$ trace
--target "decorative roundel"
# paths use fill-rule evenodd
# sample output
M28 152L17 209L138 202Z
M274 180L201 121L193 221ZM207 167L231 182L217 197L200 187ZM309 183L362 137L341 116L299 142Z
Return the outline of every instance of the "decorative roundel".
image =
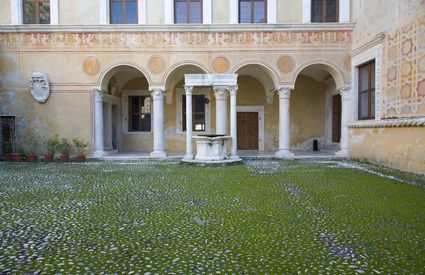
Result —
M295 61L293 57L288 55L282 55L284 56L280 56L277 62L277 65L280 71L287 74L292 72L293 70L294 72L296 62Z
M343 67L346 71L350 71L351 69L351 56L347 54L343 57L341 62Z
M92 76L94 76L98 74L101 68L101 64L99 60L95 57L88 57L84 60L83 65L83 69L86 74Z
M14 70L14 64L12 60L8 57L4 56L1 56L0 59L0 74L7 75L11 74Z
M155 74L158 74L164 71L165 67L165 62L162 56L153 56L149 58L148 63L148 67L151 72Z
M216 58L215 58L212 64L214 72L219 73L225 73L229 70L230 66L230 64L229 60L225 57L218 57Z

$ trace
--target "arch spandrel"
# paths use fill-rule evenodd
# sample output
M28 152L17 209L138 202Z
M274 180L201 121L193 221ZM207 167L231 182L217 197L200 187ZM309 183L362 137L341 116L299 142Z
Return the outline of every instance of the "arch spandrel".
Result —
M152 81L150 77L150 74L143 68L137 64L132 62L121 62L119 63L115 63L105 67L103 71L99 74L98 82L99 88L100 86L102 90L107 90L107 86L110 80L115 74L123 69L127 68L131 68L137 70L147 81L149 86L151 85Z
M350 85L351 81L349 75L345 73L343 69L335 63L331 61L323 59L314 59L303 63L298 66L292 75L288 77L288 81L283 84L291 85L295 85L295 83L300 74L303 70L312 66L322 69L328 72L332 77L335 82L336 87L340 87Z

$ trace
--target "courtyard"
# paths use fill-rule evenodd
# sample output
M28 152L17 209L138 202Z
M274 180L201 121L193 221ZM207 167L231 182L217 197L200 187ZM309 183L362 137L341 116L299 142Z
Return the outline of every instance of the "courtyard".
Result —
M26 164L0 163L0 273L62 273L189 274L193 273L236 274L354 274L419 274L425 272L425 177L353 161L328 159L324 160L307 159L303 160L246 160L243 164L225 167L203 167L183 165L176 161L105 161L80 164Z

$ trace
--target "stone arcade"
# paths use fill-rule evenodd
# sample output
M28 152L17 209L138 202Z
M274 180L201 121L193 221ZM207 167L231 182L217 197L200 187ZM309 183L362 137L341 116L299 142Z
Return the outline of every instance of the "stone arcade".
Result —
M25 145L25 136L34 135L41 141L37 154L45 154L43 142L54 134L71 139L78 136L89 143L85 153L91 157L110 158L120 155L159 159L170 158L187 159L206 158L207 147L195 153L192 147L196 144L216 142L215 152L216 158L259 157L291 158L323 154L329 157L353 157L417 173L425 172L425 82L424 1L375 0L371 1L343 0L256 0L254 5L240 6L251 2L239 0L195 1L158 0L132 0L130 9L125 8L127 1L111 0L40 1L50 8L31 12L24 9L26 2L36 3L41 0L3 0L0 14L0 155ZM317 141L320 153L313 152L313 141ZM204 135L225 135L217 139L207 139Z

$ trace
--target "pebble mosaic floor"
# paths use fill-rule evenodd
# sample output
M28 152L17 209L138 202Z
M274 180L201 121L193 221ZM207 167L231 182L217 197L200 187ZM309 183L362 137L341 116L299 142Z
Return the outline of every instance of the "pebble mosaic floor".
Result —
M254 160L230 167L200 167L180 164L176 162L91 162L84 164L16 164L0 163L0 274L26 273L45 274L57 273L110 274L313 274L425 274L425 176L408 174L367 164L336 160L319 161L315 160L293 161Z

